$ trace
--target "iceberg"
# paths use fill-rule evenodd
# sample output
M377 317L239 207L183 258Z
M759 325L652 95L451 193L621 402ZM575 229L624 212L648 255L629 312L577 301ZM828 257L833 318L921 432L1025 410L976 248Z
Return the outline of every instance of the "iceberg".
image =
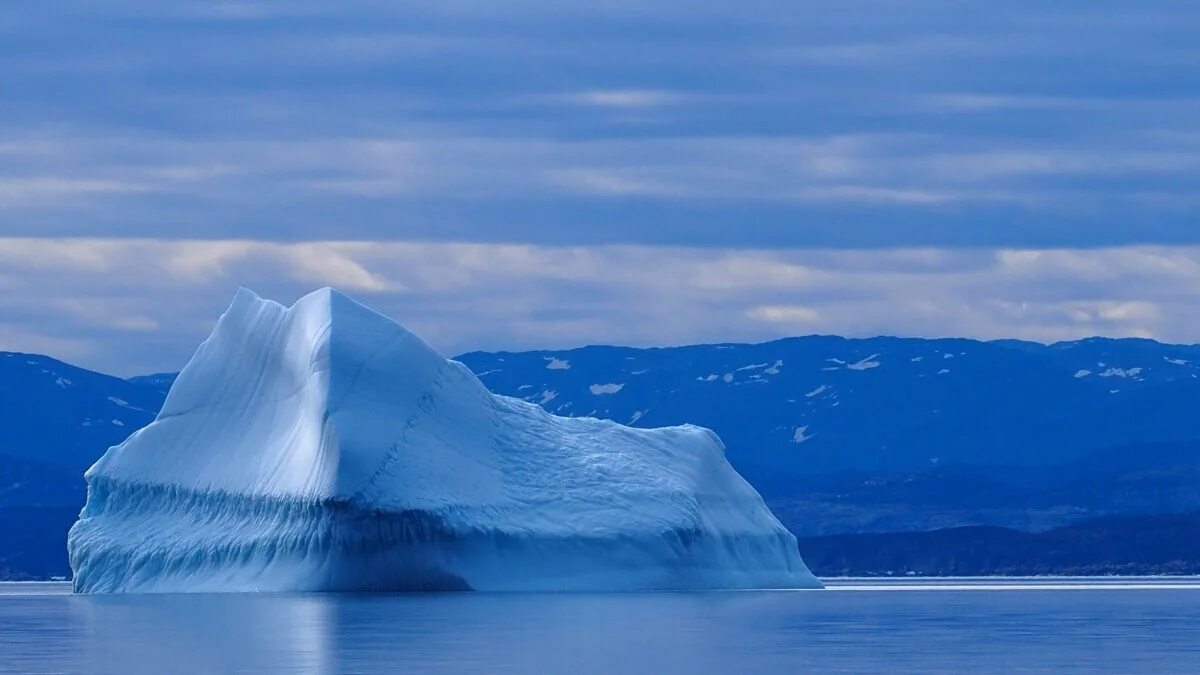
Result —
M75 592L397 591L402 590L569 591L820 587L798 554L796 540L770 512L759 495L729 464L716 434L694 425L640 430L600 419L556 417L531 403L490 393L466 366L444 358L405 327L329 288L309 294L288 308L242 289L175 382L157 419L110 450L87 471L88 499L67 540Z

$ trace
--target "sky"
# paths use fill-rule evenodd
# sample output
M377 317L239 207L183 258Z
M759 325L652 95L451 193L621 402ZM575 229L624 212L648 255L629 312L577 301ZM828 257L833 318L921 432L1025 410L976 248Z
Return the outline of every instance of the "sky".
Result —
M804 334L1012 337L1048 342L1102 334L1200 343L1200 6L1193 2L1036 1L544 2L250 1L130 0L39 2L19 0L0 6L0 349L36 352L119 375L179 369L241 285L286 303L317 287L333 285L414 329L447 355L475 349L561 348L596 343L652 345L761 340Z

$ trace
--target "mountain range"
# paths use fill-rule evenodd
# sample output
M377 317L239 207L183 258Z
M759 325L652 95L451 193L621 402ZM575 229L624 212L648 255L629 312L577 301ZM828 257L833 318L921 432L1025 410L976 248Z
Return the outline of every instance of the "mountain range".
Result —
M1017 341L809 336L756 344L721 344L647 349L601 346L552 351L474 352L458 356L493 392L529 400L559 415L603 417L641 428L693 422L716 430L732 463L762 493L781 520L815 550L827 537L895 535L870 542L889 546L905 533L982 526L989 532L1044 533L1083 523L1200 512L1200 380L1200 346L1172 345L1141 339L1091 339L1046 345ZM62 574L66 567L59 543L83 500L82 472L106 449L153 419L174 379L171 373L122 379L84 370L43 355L0 353L0 575L41 577ZM871 555L856 562L833 556L833 569L872 570ZM936 546L951 546L958 538L925 538Z

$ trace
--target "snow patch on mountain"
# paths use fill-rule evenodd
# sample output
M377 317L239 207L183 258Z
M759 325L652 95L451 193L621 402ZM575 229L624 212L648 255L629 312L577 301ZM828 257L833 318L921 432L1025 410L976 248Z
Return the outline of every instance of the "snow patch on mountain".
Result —
M881 355L877 354L873 354L855 363L845 365L848 370L862 371L879 367L882 363L876 360Z
M1100 377L1109 378L1109 377L1128 378L1136 378L1143 372L1143 368L1137 367L1126 369L1111 367L1098 374Z

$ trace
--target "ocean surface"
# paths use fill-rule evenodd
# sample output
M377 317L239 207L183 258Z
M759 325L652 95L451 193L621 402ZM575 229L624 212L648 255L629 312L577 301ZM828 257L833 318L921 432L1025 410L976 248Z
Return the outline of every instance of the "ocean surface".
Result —
M707 673L1046 672L1174 673L1200 672L1200 579L1040 579L836 580L825 591L774 591L602 594L501 594L325 595L318 594L74 596L66 584L0 583L0 673L364 673L375 672L568 673Z

